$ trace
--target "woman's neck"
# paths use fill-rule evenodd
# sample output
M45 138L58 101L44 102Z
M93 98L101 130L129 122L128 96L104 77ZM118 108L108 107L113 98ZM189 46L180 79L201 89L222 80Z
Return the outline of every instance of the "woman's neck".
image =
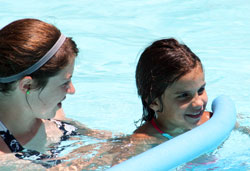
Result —
M7 96L3 99L0 99L0 120L7 128L16 138L21 136L26 135L32 134L33 131L38 131L36 130L40 127L40 124L41 120L34 117L31 110L28 110L23 107L23 104L20 104L20 100L16 100L11 96ZM37 129L37 125L39 125L39 126Z

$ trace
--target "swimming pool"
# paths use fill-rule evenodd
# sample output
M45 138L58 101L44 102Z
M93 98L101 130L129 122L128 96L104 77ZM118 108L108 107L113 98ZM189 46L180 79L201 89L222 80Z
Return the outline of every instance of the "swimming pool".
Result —
M35 17L58 26L65 35L72 36L80 48L80 52L73 79L76 89L76 94L68 97L63 105L67 116L80 121L92 128L108 130L117 133L121 132L129 134L135 129L134 122L141 117L141 104L136 92L134 73L139 53L154 40L165 37L175 37L186 44L202 59L205 70L207 85L207 91L209 99L208 110L210 110L212 99L221 94L225 94L231 97L236 104L237 110L243 118L238 120L242 125L250 126L250 107L249 102L250 68L249 49L250 41L248 37L250 32L250 3L244 0L235 1L231 0L208 1L202 0L183 1L179 0L166 0L158 1L150 0L128 1L115 0L103 1L99 0L91 1L83 0L71 1L63 0L59 1L53 0L47 1L24 0L22 1L15 0L2 2L0 7L1 27L14 20L26 17ZM181 166L177 170L206 170L238 169L247 170L250 166L250 137L234 130L228 140L217 150L196 160ZM85 144L97 143L90 139ZM201 164L208 160L207 164Z

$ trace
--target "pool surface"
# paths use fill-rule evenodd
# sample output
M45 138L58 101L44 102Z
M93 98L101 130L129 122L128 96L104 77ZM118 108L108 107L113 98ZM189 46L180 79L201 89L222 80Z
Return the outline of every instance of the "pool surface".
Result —
M8 1L1 1L0 14L1 21L0 28L14 20L22 18L37 18L55 25L67 36L72 37L77 42L80 52L76 65L73 80L77 93L73 96L68 96L63 105L67 117L77 120L94 129L100 129L110 131L116 134L122 133L131 134L135 128L134 121L141 119L142 109L136 90L134 74L140 52L154 40L163 38L174 37L188 45L201 59L205 70L209 102L206 110L210 110L212 100L219 95L224 94L232 98L236 105L237 111L240 115L238 121L241 125L250 127L250 102L249 98L250 90L250 57L250 2L243 0L234 1L230 0L209 1L199 0L182 1L178 0L147 0L131 1L113 0L105 1L97 0L93 1L83 0L68 1L46 0L41 1L29 0L20 1L16 0ZM174 170L250 170L250 136L234 130L226 141L216 150L178 167ZM109 145L105 140L93 139L83 135L82 144L69 147L65 150L65 154L79 147L84 147L68 160L78 159L78 163L91 162L90 158L95 158L95 152L88 152L88 146L99 150ZM105 170L111 165L101 163L101 158L98 163L92 163L95 166L80 167L84 170ZM1 167L9 167L8 163L2 163ZM27 166L31 171L34 166ZM77 167L77 163L71 162Z

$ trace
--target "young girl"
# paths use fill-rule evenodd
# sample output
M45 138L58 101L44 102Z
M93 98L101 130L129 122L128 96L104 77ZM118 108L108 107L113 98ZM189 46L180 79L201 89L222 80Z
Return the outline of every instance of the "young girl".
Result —
M139 95L141 99L143 108L142 124L136 129L132 135L118 141L121 145L111 149L111 153L117 153L113 160L112 165L115 165L145 151L188 131L207 121L212 117L212 113L205 111L208 99L205 88L206 84L202 63L198 57L185 45L172 38L168 39L157 40L144 50L139 59L136 70L136 83ZM241 127L242 132L249 134L249 129ZM201 160L202 162L208 160L214 162L213 156L211 159L207 158Z
M207 100L207 96L205 88L206 84L202 65L200 60L185 44L181 44L176 40L172 38L159 40L148 47L145 50L141 55L136 70L136 82L138 93L141 98L143 109L143 115L142 120L144 123L134 131L134 137L141 137L146 136L162 138L168 140L185 132L195 127L209 119L212 115L210 113L205 111Z

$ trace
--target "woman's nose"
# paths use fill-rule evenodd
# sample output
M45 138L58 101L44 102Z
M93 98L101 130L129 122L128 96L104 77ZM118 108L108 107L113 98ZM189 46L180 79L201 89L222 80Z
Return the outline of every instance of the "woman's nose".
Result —
M67 93L70 94L74 94L75 92L75 88L72 82L71 81L67 90Z

